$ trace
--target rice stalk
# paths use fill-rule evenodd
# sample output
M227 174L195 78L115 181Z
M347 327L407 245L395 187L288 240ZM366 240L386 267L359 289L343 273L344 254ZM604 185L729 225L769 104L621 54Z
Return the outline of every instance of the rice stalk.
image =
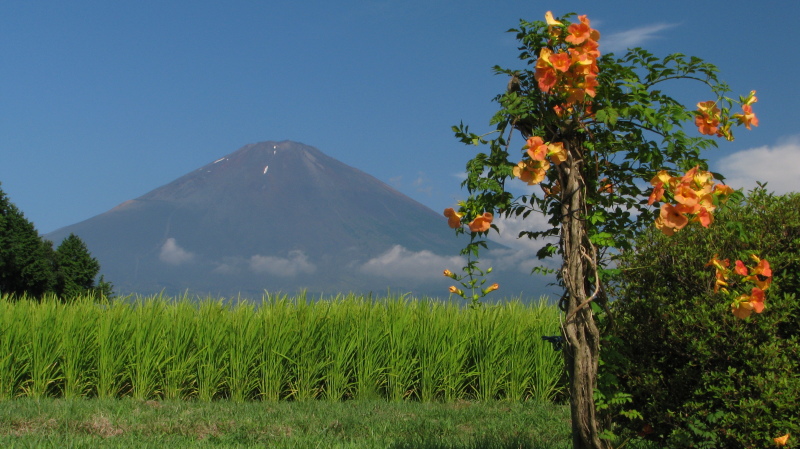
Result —
M386 348L383 350L387 353L386 382L388 399L395 401L406 399L417 395L417 377L420 370L417 346L424 343L419 338L419 329L415 320L415 311L420 305L417 300L409 301L405 296L385 301L386 312L384 325L387 330Z
M293 312L293 304L286 295L267 295L263 299L259 312L260 329L258 371L257 384L260 397L264 400L277 401L286 397L291 380L291 375L289 358L292 356L298 334L293 330L297 328L296 316Z
M194 397L197 391L196 366L198 355L195 342L197 331L197 305L185 297L167 308L166 312L168 325L165 330L165 363L163 371L162 394L165 399L189 399Z
M161 295L155 297L136 301L132 311L132 332L127 350L129 357L127 368L132 390L133 399L144 400L156 397L160 395L162 371L166 362L166 347L165 330L168 325L166 312L167 304Z
M327 327L326 340L324 347L326 363L324 378L325 382L324 397L330 401L339 401L354 396L355 380L355 359L357 344L356 339L357 331L353 317L357 309L364 307L363 301L358 300L351 294L346 297L338 296L332 300L328 316L329 320Z
M372 300L365 300L363 306L354 311L355 317L354 325L355 329L354 341L356 346L354 375L355 395L359 400L368 400L381 398L385 380L384 373L386 367L385 342L387 335L383 326L383 318L385 314L385 308Z
M29 365L29 375L22 387L27 396L37 399L44 398L48 393L50 388L61 379L60 374L59 359L61 355L61 342L58 330L58 321L62 311L62 306L58 299L52 296L47 296L38 303L34 303L30 301L24 301L19 304L31 314L31 330L27 343L23 346Z
M477 374L474 365L469 363L471 351L470 342L474 335L471 326L470 314L474 310L460 308L456 305L451 303L445 308L442 317L436 320L441 328L439 332L443 333L442 351L437 360L440 370L437 389L437 396L447 402L452 402L458 399L468 398L467 392Z
M202 401L210 401L220 396L223 390L224 379L228 363L228 333L220 331L230 326L228 322L230 318L227 309L221 300L215 301L207 299L201 302L198 312L196 343L197 355L196 373L197 385L197 396Z
M61 394L66 398L74 398L86 395L94 383L97 349L96 341L94 334L100 312L92 295L77 298L68 307L64 307L60 319L60 339L62 343L61 360L61 371L63 375Z
M111 302L108 306L103 306L100 310L96 321L95 344L97 349L96 358L96 364L95 387L97 396L104 399L122 396L130 389L130 384L126 374L126 368L129 358L128 343L132 335L133 327L131 318L132 308L125 297Z
M0 400L7 400L15 397L20 393L22 382L28 371L29 362L23 349L25 344L29 339L30 324L31 314L27 312L30 305L18 306L19 302L30 302L25 298L16 300L8 295L3 295L0 299Z
M508 316L507 309L504 305L497 304L470 310L471 322L470 328L473 332L471 338L471 352L470 356L475 370L475 377L471 386L479 400L486 401L499 398L505 387L505 381L508 373L507 368L508 361L507 356L509 341L509 327L506 321Z
M296 400L307 400L317 398L323 389L323 379L328 362L325 357L325 346L328 320L329 303L321 301L312 304L306 299L305 294L301 294L294 305L297 316L297 330L296 349L289 358L292 370L291 396Z
M263 322L257 319L253 305L246 302L239 302L226 312L230 316L228 331L228 357L226 383L230 399L240 403L253 397L257 386L258 352L264 350L257 344L261 333L260 324Z
M559 321L560 313L557 307L548 304L546 298L542 297L538 302L530 306L537 317L536 321L538 325L533 335L535 343L531 349L535 367L531 383L530 400L541 402L551 402L563 389L562 377L563 373L563 364L562 353L558 351L549 343L542 340L541 336L561 335Z

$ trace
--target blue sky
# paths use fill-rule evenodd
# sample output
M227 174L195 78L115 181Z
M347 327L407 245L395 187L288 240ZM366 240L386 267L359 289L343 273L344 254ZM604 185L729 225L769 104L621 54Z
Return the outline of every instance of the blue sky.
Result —
M644 46L659 56L678 51L714 62L737 95L757 89L759 101L754 108L762 124L750 132L738 128L736 140L708 153L712 170L727 174L735 187L753 186L755 179L771 178L770 187L779 192L793 190L800 177L800 130L795 108L800 102L797 86L800 2L689 1L446 1L432 0L340 1L201 1L5 1L0 4L0 178L3 189L42 234L87 219L253 142L269 140L299 140L372 175L439 212L465 196L458 178L475 149L456 142L449 127L463 121L476 131L490 131L488 120L496 109L490 98L504 89L508 80L491 74L492 65L518 67L516 41L506 30L517 25L519 19L538 20L551 8L557 16L571 11L588 15L601 34L601 51L623 51L625 46ZM707 99L688 84L675 84L673 93L690 104Z

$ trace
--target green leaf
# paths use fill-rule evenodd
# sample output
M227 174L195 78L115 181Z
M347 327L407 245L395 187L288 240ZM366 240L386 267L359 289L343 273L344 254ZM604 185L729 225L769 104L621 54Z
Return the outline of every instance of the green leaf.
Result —
M589 238L592 243L598 246L603 247L615 247L615 241L612 234L605 232L601 232L591 236Z

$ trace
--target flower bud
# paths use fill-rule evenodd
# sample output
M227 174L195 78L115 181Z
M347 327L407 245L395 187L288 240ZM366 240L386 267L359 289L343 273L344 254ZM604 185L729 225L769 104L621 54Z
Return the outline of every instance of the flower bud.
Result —
M484 294L487 294L498 289L499 289L499 284L495 283L488 287L484 290Z

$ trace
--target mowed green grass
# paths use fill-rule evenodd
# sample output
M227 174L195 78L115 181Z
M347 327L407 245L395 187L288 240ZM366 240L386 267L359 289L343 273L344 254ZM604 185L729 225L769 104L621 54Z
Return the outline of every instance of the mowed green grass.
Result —
M181 400L147 401L131 399L42 399L23 398L0 402L0 448L242 448L257 447L280 448L443 448L550 449L571 447L568 406L547 403L496 401L482 402L456 401L451 403L377 400L331 402L327 401L279 402L185 401Z

